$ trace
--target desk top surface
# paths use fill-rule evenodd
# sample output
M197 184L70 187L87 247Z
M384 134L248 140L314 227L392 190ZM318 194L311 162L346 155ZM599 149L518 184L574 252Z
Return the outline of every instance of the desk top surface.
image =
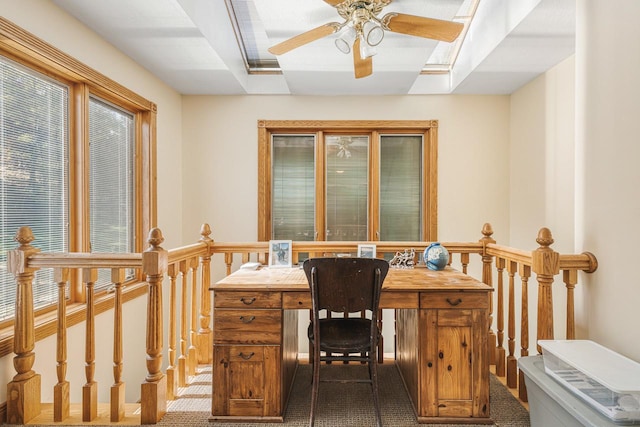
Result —
M488 291L492 288L472 277L449 267L441 271L432 271L422 266L410 269L398 269L390 268L382 288L383 292L388 291L399 291L444 290L448 289L463 290ZM256 270L249 270L239 269L211 286L211 290L219 291L224 290L246 290L248 286L255 290L286 291L309 291L309 284L301 267L287 268L277 268L261 267Z

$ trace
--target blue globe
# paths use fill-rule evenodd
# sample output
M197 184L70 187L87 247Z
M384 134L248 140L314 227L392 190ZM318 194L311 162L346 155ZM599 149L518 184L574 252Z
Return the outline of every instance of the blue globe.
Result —
M429 245L424 251L423 256L423 260L427 267L431 270L443 270L447 265L449 261L449 254L447 249L438 242L434 242Z

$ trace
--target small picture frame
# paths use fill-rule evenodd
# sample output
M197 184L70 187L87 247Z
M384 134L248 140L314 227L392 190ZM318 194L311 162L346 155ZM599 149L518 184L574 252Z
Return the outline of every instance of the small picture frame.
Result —
M270 240L269 245L269 267L274 268L279 268L292 267L292 240Z
M370 244L359 244L358 246L357 253L357 257L366 258L376 258L376 245Z

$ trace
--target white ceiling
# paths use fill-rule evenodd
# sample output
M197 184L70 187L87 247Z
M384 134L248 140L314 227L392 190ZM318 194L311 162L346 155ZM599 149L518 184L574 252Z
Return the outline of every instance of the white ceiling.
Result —
M373 75L362 79L354 79L352 57L337 51L331 36L318 40L278 57L282 74L250 74L247 70L224 0L112 0L106 1L52 0L58 5L182 94L210 94L385 95L455 93L464 94L508 94L574 53L575 17L575 0L481 0L452 71L441 75L419 74L436 43L430 40L387 32L373 59ZM253 17L270 45L329 22L342 22L334 8L321 0L246 0L254 3L258 16ZM397 12L448 20L453 19L465 0L394 0L382 13Z

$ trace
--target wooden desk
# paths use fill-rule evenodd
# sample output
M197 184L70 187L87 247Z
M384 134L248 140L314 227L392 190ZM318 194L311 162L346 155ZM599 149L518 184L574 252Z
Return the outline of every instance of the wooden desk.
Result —
M422 268L408 269L390 269L383 286L380 308L396 309L396 364L402 376L419 423L490 423L489 399L488 318L491 287L450 268L437 272ZM214 309L212 420L259 421L282 421L298 362L298 310L311 308L309 286L301 268L262 268L256 271L239 270L213 285Z

